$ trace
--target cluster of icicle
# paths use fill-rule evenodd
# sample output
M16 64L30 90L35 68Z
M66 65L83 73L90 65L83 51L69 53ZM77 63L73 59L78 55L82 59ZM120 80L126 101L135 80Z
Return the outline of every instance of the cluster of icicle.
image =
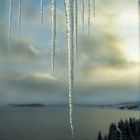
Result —
M78 66L78 58L77 39L78 33L77 29L78 23L78 0L65 0L65 7L66 19L67 35L67 39L68 57L68 85L69 103L69 115L70 125L72 136L74 136L74 132L73 115L73 98L74 80L74 60L75 62L74 52L76 52L77 64ZM52 15L51 22L52 20L51 29L52 36L51 47L51 60L52 74L54 71L55 56L56 40L56 0L51 0L51 11ZM91 10L91 0L80 0L81 4L82 17L82 23L83 33L84 35L85 17L85 3L87 3L88 23L88 34L90 34L90 30ZM9 0L9 24L8 35L9 45L11 41L11 26L12 22L13 6L13 0ZM20 36L21 27L22 9L22 0L18 0L18 35ZM46 0L40 0L40 14L41 24L43 24L44 8L44 1ZM95 0L92 0L93 4L93 15L95 18Z
M9 21L8 34L8 41L9 47L11 44L11 36L12 24L13 10L13 0L9 0ZM22 4L22 0L18 0L18 36L20 36L21 24L21 14Z
M65 0L66 21L67 31L67 39L68 57L68 83L69 103L69 117L71 132L71 133L73 137L75 133L74 130L74 121L73 104L73 99L74 81L74 57L74 49L76 50L77 66L78 64L78 56L77 41L78 35L77 31L78 27L78 18L77 20L78 14L78 1L76 0ZM87 0L88 10L88 36L90 33L90 27L91 13L90 15L91 8L91 4L90 0ZM85 9L85 0L81 0L82 10L82 17L83 33L84 35L84 25L85 13L84 15ZM95 0L93 0L93 14L95 18Z

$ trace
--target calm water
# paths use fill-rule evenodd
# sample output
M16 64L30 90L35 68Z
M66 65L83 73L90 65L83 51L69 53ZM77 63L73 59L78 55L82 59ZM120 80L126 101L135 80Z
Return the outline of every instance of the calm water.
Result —
M139 118L138 117L138 112L134 111L123 111L107 109L97 109L90 107L76 107L75 110L74 122L75 126L75 131L76 133L75 138L71 138L70 127L69 129L68 110L64 107L50 107L46 108L9 108L1 109L0 112L0 140L73 140L71 139L78 140L96 140L97 134L97 133L100 129L103 133L107 133L109 124L112 122L117 122L121 119L125 119L131 117Z

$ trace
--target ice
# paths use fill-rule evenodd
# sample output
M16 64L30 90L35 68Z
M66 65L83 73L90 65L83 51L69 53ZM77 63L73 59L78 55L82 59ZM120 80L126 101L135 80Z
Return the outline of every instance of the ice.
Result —
M81 0L81 4L82 12L82 24L83 28L82 26L83 30L83 35L84 33L84 24L85 16L84 18L85 14L84 12L85 12L84 0Z
M73 29L73 0L65 0L65 6L66 14L66 18L67 34L67 40L68 56L68 82L69 88L68 86L69 100L69 117L71 132L72 136L74 136L74 130L73 115L73 96L74 80L74 44Z
M90 0L87 0L88 10L88 36L90 33Z
M43 24L43 14L44 16L43 11L43 0L40 0L40 8L41 20L41 24Z
M20 37L21 25L21 11L22 5L21 0L19 0L18 3L18 34Z
M74 2L73 9L74 13L73 11L74 16L73 14L74 18L74 46L76 53L77 67L78 69L78 54L77 41L78 36L77 31L78 20L77 19L78 10L77 7L78 9L77 4L77 0L72 1Z
M95 17L96 11L95 13L96 9L96 2L97 1L93 0L93 17Z
M8 34L8 42L10 47L11 43L11 28L12 18L13 10L12 12L12 7L13 3L12 0L9 0L9 21Z
M54 72L54 68L55 56L55 52L56 38L56 0L52 0L51 3L52 1L52 29L51 27L52 31L52 45L51 58L52 72Z

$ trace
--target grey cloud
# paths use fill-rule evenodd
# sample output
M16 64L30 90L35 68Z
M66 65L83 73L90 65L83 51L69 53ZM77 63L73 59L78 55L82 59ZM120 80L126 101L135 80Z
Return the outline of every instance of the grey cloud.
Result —
M3 78L5 77L7 80L7 78L11 78L13 77L15 79L23 73L23 71L27 71L33 69L31 68L35 67L35 64L38 59L38 53L31 45L30 41L17 38L12 38L11 42L11 46L8 45L8 41L5 29L0 26L0 77ZM18 73L21 72L21 74ZM13 73L14 71L14 75Z
M15 81L9 81L0 84L1 92L1 96L0 100L2 103L2 99L5 99L5 103L17 103L40 102L48 105L51 104L63 104L67 103L68 94L67 93L67 83L63 81L60 81L48 79L42 80L43 79L38 80L33 76L30 75L24 79ZM108 83L108 85L93 85L92 83L84 82L78 82L80 83L75 83L75 89L74 96L75 104L85 104L89 105L96 104L112 104L123 102L133 101L137 101L138 95L139 94L138 89L138 85L129 84L129 85L124 84L122 85L119 84L115 85L111 83ZM127 96L128 98L125 97Z
M107 68L118 69L122 69L127 68L133 64L129 62L128 62L125 57L125 56L119 47L119 43L121 40L118 35L114 34L109 30L107 31L105 31L101 30L103 31L98 31L98 33L96 33L96 36L87 37L84 39L80 38L81 42L79 43L80 55L79 62L80 60L81 67L81 71L88 74L88 70L89 72L90 70L95 71L99 68Z
M31 58L30 59L34 58L37 54L37 52L34 48L34 47L31 46L31 42L30 41L18 38L12 38L11 42L11 46L9 46L7 34L6 36L6 30L2 27L4 26L0 26L0 57L5 57L6 60L7 56L9 60L12 59L14 59L14 57L18 59L22 58L27 59Z

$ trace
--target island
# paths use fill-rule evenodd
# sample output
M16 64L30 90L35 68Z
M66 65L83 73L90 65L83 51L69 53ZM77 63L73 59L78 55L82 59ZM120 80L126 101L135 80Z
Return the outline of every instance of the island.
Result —
M29 104L10 104L7 106L12 107L45 107L45 105L40 103L31 103Z

